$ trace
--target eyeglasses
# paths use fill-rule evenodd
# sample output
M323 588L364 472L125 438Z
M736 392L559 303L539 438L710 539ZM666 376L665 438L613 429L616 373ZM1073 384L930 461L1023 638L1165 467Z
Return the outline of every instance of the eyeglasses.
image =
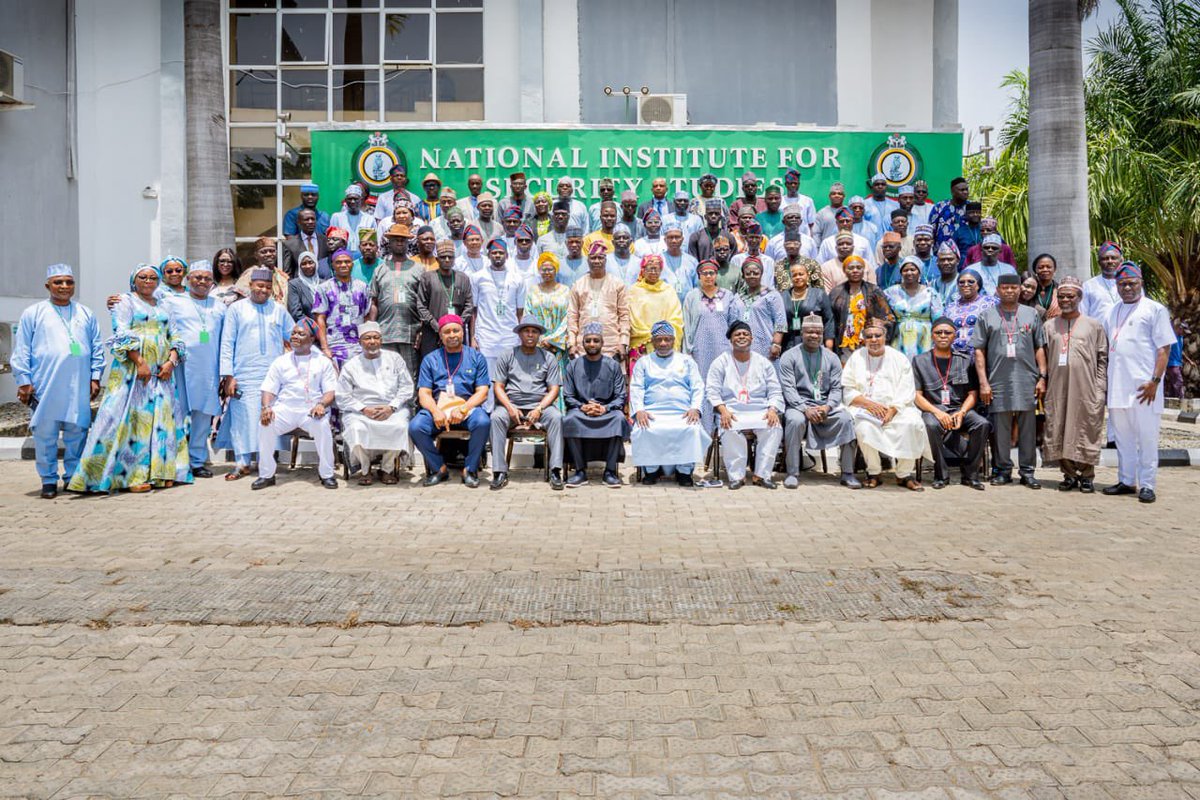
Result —
M190 277L190 281L193 283L212 283L213 281L212 276L206 275L201 275L197 274Z
M979 285L974 279L968 278L957 280L957 284L961 286L966 285Z

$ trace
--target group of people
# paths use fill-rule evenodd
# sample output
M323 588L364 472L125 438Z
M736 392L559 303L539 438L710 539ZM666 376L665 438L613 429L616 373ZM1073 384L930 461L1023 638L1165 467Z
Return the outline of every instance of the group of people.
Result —
M1119 448L1119 482L1104 491L1154 500L1161 387L1177 337L1164 308L1144 295L1140 270L1109 242L1098 250L1101 274L1085 282L1057 276L1053 257L1040 254L1023 282L1002 239L958 177L947 200L931 204L924 184L901 187L895 200L883 175L872 177L869 196L848 198L838 183L821 210L801 192L795 170L759 196L760 180L748 172L733 203L714 196L716 176L700 176L697 194L667 197L667 181L656 178L644 202L601 179L600 201L587 208L564 177L556 196L526 194L523 174L509 175L510 194L497 202L472 175L462 199L431 173L422 181L423 198L408 192L406 170L395 167L391 190L375 197L360 183L347 186L341 209L330 216L318 209L319 187L307 184L283 223L287 238L256 241L253 267L244 270L232 249L190 264L176 256L132 270L129 293L109 297L113 335L104 338L94 313L73 300L74 276L65 264L47 269L48 298L21 316L13 359L20 400L29 405L43 497L54 497L60 485L81 492L142 491L209 476L209 443L235 454L230 481L258 472L252 488L273 486L279 437L300 430L314 439L322 485L335 489L333 445L342 438L360 484L392 483L420 450L429 486L450 479L439 435L457 428L466 440L462 481L474 487L490 443L493 490L507 485L506 444L511 432L537 430L545 440L552 489L586 484L588 461L604 461L603 483L617 487L626 440L643 483L719 484L701 471L715 437L731 490L750 482L772 489L781 447L785 488L795 488L811 453L838 447L840 482L851 489L877 487L887 457L901 486L920 492L919 458L932 461L935 489L948 485L950 462L960 462L962 484L982 490L985 451L992 451L991 484L1011 483L1015 441L1020 483L1036 489L1036 413L1045 411L1043 458L1062 465L1062 489L1090 492L1106 431ZM89 404L99 392L107 350L113 357L95 422ZM62 476L55 458L60 435L65 453Z

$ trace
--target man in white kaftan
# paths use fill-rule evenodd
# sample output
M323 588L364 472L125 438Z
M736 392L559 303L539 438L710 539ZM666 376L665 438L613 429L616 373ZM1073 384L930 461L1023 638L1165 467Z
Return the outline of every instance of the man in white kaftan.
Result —
M341 416L343 438L360 470L360 485L371 484L370 466L375 455L380 455L380 481L385 484L396 484L395 467L398 457L404 463L411 463L411 448L408 430L409 419L408 404L414 393L414 384L401 356L395 352L382 350L382 330L376 322L366 322L359 325L359 341L363 352L343 364L337 387L337 401Z

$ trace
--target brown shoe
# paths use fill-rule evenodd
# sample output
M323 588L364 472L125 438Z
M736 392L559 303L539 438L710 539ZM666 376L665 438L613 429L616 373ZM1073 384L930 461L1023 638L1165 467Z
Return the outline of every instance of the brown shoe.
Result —
M897 485L902 486L910 491L923 492L924 488L918 479L910 476L910 477L902 479L897 478Z
M394 485L398 483L398 478L393 474L384 472L380 469L378 476L381 483L385 485Z

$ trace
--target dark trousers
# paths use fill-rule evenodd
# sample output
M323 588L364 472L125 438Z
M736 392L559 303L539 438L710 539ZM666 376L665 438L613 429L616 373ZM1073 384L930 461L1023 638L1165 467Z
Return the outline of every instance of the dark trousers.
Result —
M578 471L586 471L587 465L587 451L602 450L605 463L605 470L609 472L616 472L623 445L621 437L615 436L605 439L585 439L581 437L565 437L564 441L568 452L569 459L574 469ZM593 446L587 448L588 443Z
M1036 465L1036 417L1034 409L1029 411L993 412L991 418L995 448L995 474L1005 476L1011 476L1013 468L1011 453L1014 444L1012 433L1014 419L1017 427L1018 471L1021 477L1033 478Z
M441 471L445 464L435 442L435 433L438 429L431 414L423 408L412 420L409 425L410 438L421 452L428 471L433 472ZM465 471L473 473L478 472L481 461L488 439L490 428L489 416L481 408L475 407L464 422L451 427L455 430L467 429L470 434L465 465Z
M947 451L965 439L966 449L961 468L963 480L978 480L982 457L987 443L989 423L983 416L972 410L965 413L960 429L948 431L943 428L935 415L929 412L923 412L922 416L933 455L935 480L947 481L949 477L949 469L947 461Z

